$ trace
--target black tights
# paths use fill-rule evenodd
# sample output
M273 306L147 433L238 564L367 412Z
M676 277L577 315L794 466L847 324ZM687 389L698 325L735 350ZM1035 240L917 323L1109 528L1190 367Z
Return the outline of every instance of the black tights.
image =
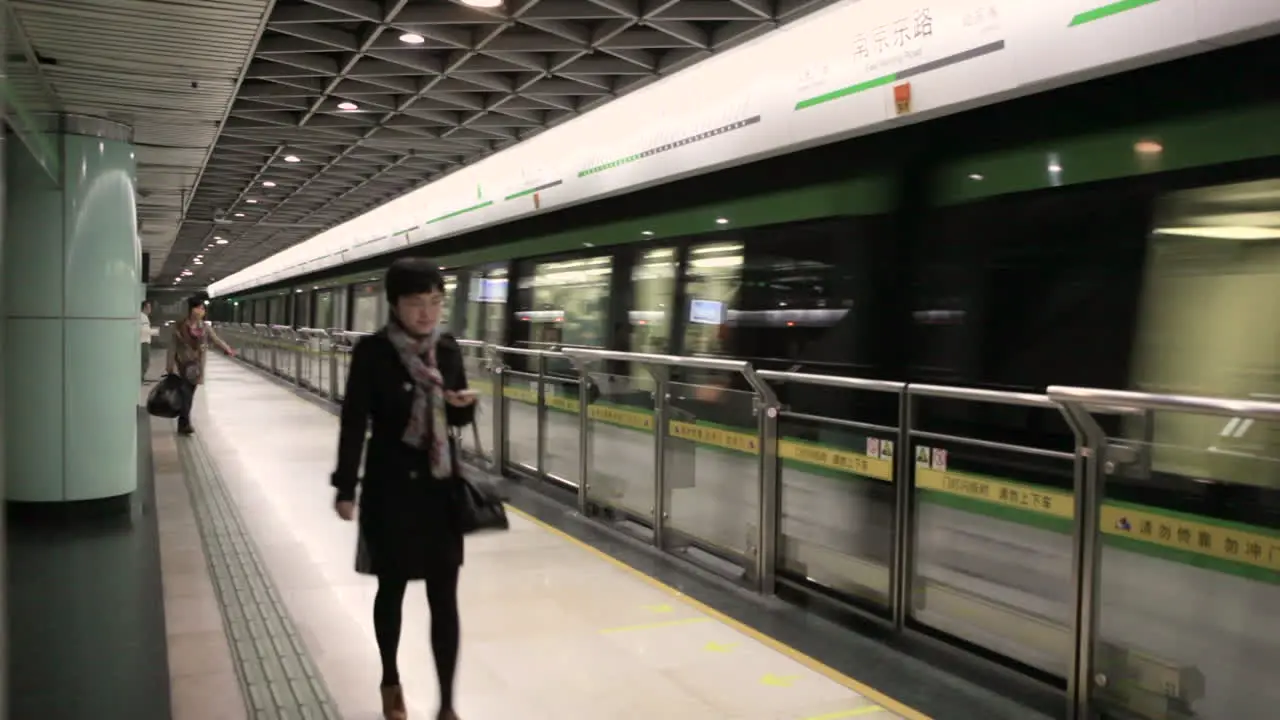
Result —
M438 677L441 709L451 710L453 706L453 690L460 640L460 623L457 600L457 587L460 567L451 567L433 573L426 581L426 592L431 615L431 644ZM373 610L375 634L380 654L383 672L381 684L385 686L400 685L397 663L398 646L400 638L403 600L407 584L405 580L380 577Z

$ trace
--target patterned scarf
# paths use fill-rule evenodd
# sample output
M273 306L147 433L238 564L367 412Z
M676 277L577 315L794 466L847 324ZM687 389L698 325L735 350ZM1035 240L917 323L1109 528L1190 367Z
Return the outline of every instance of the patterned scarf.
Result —
M437 367L436 349L440 333L438 329L424 338L412 338L397 322L393 321L387 325L388 336L414 383L414 395L410 417L403 441L414 449L427 449L433 478L444 479L452 476L452 459L449 451L442 376Z

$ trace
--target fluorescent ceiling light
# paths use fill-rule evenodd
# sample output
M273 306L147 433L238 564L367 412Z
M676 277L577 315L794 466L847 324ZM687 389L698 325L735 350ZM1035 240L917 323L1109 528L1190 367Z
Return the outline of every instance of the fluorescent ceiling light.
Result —
M337 107L341 110L346 111L354 111L359 109L359 107L356 103L348 101L344 101L339 103Z
M241 212L234 213L235 218L236 217L241 218L245 217L245 214Z
M251 204L257 204L258 200L251 198L245 200L246 203Z
M502 0L462 0L462 4L478 8L496 8L502 6Z
M1199 227L1177 227L1159 228L1154 231L1156 234L1230 240L1257 240L1280 239L1280 228L1248 226L1203 226Z
M424 37L415 33L404 33L399 38L401 42L413 45L422 44L426 41Z
M722 218L717 218L715 222L722 225L724 224L728 224L729 220L726 218L720 217Z
M981 174L977 173L973 173L968 176L970 180L977 181L982 181L985 177Z
M270 188L276 187L276 183L268 180L269 181L265 181L261 184L265 187Z
M295 155L288 155L283 158L285 162L290 163L295 163L300 162L300 158Z
M642 231L642 235L646 236L650 236L654 235L654 231L644 230L646 231Z
M215 242L219 245L224 245L228 244L229 241L223 238L218 238Z

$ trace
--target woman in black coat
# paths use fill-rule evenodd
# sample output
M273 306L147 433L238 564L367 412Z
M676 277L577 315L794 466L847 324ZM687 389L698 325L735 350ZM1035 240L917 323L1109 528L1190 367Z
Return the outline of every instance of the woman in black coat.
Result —
M386 327L361 341L352 353L341 417L338 465L331 482L336 489L335 510L342 520L354 519L357 485L361 487L356 571L379 578L374 607L374 627L382 664L381 694L385 719L406 720L406 709L397 666L403 597L408 581L424 579L431 613L431 641L439 683L440 701L439 720L458 720L453 708L453 687L460 637L457 597L458 576L463 560L463 539L451 499L456 460L446 427L464 425L476 399L467 387L460 349L455 340L438 328L445 299L443 278L434 263L418 257L396 260L383 279L392 314ZM362 454L366 456L363 479L358 472Z

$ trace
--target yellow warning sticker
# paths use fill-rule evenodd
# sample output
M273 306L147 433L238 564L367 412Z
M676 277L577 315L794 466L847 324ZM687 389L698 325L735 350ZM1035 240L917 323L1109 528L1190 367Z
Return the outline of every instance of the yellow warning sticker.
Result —
M779 445L779 455L784 459L805 463L845 473L860 475L892 483L893 475L893 464L891 451L888 457L877 458L858 453L789 440L780 440Z
M637 429L649 431L653 430L653 419L651 415L642 411L632 411L604 405L590 405L588 414L591 419Z
M1225 527L1147 511L1126 506L1104 505L1100 514L1101 530L1108 535L1120 536L1168 548L1176 549L1280 572L1280 537L1268 535L1239 528Z
M669 435L694 442L758 455L759 449L759 442L757 436L708 426L676 421L669 421Z
M1020 509L1054 517L1070 519L1074 513L1073 495L1069 493L1003 481L983 476L954 471L940 471L918 465L914 468L917 487L1007 507Z

